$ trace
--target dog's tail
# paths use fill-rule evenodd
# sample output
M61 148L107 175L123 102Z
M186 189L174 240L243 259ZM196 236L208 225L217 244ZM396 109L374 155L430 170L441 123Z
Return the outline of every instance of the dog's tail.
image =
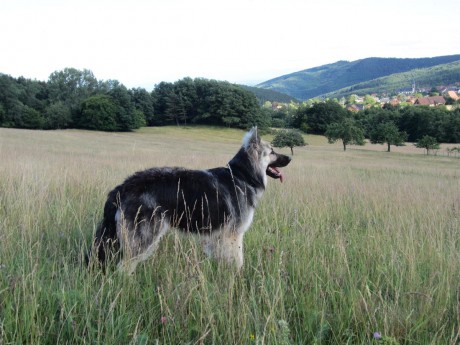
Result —
M103 267L119 252L120 246L117 236L116 226L116 215L119 203L117 201L119 193L118 187L108 194L107 200L105 204L103 218L96 231L95 237L92 249L92 254L97 258L97 262Z

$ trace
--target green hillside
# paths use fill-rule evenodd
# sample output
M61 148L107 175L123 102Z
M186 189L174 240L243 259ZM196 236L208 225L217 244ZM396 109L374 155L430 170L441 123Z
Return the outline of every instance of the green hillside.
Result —
M297 99L304 100L331 93L337 90L343 89L361 83L388 76L395 74L428 68L440 65L447 64L460 60L460 55L455 55L430 58L404 59L396 58L368 58L350 62L346 61L341 61L289 74L258 84L257 87L276 91L287 94Z
M254 93L260 104L262 104L266 101L275 102L285 103L289 103L292 101L297 102L299 101L295 98L290 96L284 93L278 92L274 90L259 88L260 87L255 87L243 85L239 85L248 91Z
M440 65L429 68L419 69L415 69L408 72L393 74L389 76L383 77L360 83L323 95L324 97L332 98L346 96L353 94L359 94L361 95L374 93L395 93L402 89L409 87L414 80L417 87L421 87L430 88L436 85L446 85L453 84L460 81L460 61L450 63Z

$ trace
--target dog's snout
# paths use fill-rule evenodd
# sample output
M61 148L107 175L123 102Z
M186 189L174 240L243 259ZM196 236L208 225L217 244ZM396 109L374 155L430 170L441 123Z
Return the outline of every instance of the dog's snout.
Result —
M280 167L282 167L288 165L292 159L290 156L284 155L279 155L277 160Z

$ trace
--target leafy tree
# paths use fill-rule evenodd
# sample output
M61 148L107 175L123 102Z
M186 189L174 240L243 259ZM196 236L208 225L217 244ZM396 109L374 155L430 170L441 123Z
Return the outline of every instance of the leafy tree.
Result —
M376 104L376 102L375 98L370 95L365 95L364 99L364 103L367 105L371 105L372 106Z
M303 146L307 145L303 137L299 131L295 130L280 130L276 132L276 133L272 141L272 146L280 148L285 147L289 147L293 156L294 154L293 147L298 146Z
M353 115L359 124L365 131L365 135L370 138L371 132L375 130L375 129L379 124L389 122L398 123L400 116L399 112L397 111L379 108L380 107L375 107L367 109L363 111L354 113Z
M0 125L3 127L13 127L17 126L15 119L17 112L22 105L19 99L19 95L20 91L16 82L15 79L8 75L0 74L0 103L2 110L3 115L0 118Z
M21 128L34 129L43 129L44 119L41 113L38 111L26 105L22 105L21 108L20 114L19 121L17 121L17 126Z
M136 109L138 111L142 113L144 118L145 118L146 124L151 125L154 121L154 107L153 100L151 96L145 89L141 88L134 88L129 91L129 93Z
M174 87L173 83L165 82L161 82L156 85L151 95L154 103L154 108L157 116L154 119L154 124L159 125L164 125L168 123L168 119L166 115L168 110L168 105L172 103L168 100L172 97L174 97Z
M95 94L98 90L99 83L91 71L86 69L82 70L78 70L74 68L66 68L63 70L54 72L50 75L48 80L49 100L53 103L61 101L68 107L72 114L72 116L79 114L82 101L90 96Z
M117 130L123 131L127 131L138 128L141 123L145 123L145 118L143 121L140 117L144 114L141 112L135 113L135 107L130 95L127 89L124 85L120 84L120 85L112 89L109 93L116 107L115 114L116 118Z
M169 119L174 121L177 126L181 125L179 121L183 119L186 125L187 114L181 93L172 92L168 97L166 101L167 108L165 112L165 116Z
M297 113L293 122L294 127L299 128L308 128L308 131L314 134L324 134L328 125L335 122L339 122L347 115L347 111L341 105L334 101L328 100L329 101L315 103L310 107L302 107L297 110ZM308 127L304 127L306 123Z
M399 131L398 127L392 122L384 122L386 123L381 123L375 127L375 129L371 131L370 135L370 139L371 143L376 144L376 143L381 144L387 144L387 151L390 152L391 145L400 146L404 146L407 139L407 133Z
M427 135L423 136L420 140L418 140L416 144L415 144L417 148L422 148L426 149L426 152L428 156L430 150L435 150L440 148L440 146L438 142L437 142L435 138Z
M221 125L232 127L246 128L256 125L260 128L266 128L270 126L270 118L266 112L262 112L257 99L252 92L248 91L240 86L226 82L220 82L215 80L195 79L186 78L173 83L159 83L151 94L155 102L155 111L158 116L157 121L162 124L173 123L177 124L190 122L202 124Z
M442 124L444 136L442 141L450 143L460 143L460 107L455 110L447 113Z
M348 104L355 104L356 102L356 100L358 96L355 94L351 94L348 98L346 102Z
M16 79L0 73L0 126L22 128L36 129L43 128L44 122L44 112L47 94L45 83L27 79L20 77Z
M48 106L45 112L45 118L44 129L59 129L68 128L72 122L72 118L70 110L61 100L57 102L53 103Z
M79 127L93 130L114 131L118 129L116 118L117 107L111 97L107 95L100 94L98 95L92 96L83 101L81 107L81 115L79 118Z
M328 139L329 143L334 143L341 138L343 145L344 151L346 151L346 145L365 145L364 130L359 126L353 118L348 117L341 120L343 121L333 123L327 126L327 131L326 129L325 135Z
M263 104L263 108L270 109L272 109L272 102L271 102L267 100L267 102L266 100Z

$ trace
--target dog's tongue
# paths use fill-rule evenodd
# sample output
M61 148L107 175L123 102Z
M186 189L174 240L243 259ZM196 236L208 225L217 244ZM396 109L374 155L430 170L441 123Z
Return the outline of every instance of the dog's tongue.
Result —
M283 175L282 171L275 167L272 167L272 168L279 176L279 177L281 184L284 180L284 173Z

